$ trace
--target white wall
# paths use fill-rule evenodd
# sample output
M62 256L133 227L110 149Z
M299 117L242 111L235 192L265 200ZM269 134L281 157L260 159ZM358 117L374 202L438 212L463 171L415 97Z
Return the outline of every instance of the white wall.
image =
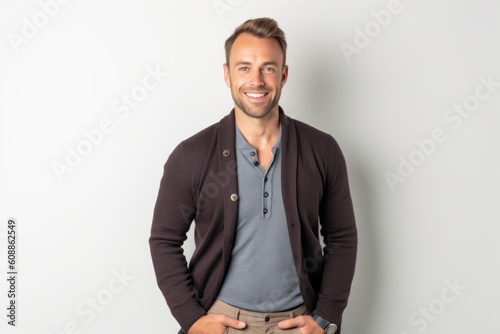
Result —
M18 222L18 269L17 330L6 325L6 306L2 308L1 333L175 333L177 327L155 282L147 241L162 168L168 155L178 142L227 115L233 104L222 77L223 43L235 27L250 17L271 16L277 20L288 35L290 76L280 103L288 114L334 135L346 155L359 232L359 259L351 297L344 319L344 334L499 333L499 237L500 159L498 154L500 85L480 89L482 79L500 82L500 4L493 0L401 0L399 4L388 0L282 1L209 0L205 1L78 1L1 1L0 6L0 95L1 171L0 240L2 268L6 268L6 223L11 216ZM78 162L74 156L59 180L53 168L55 162L65 165L70 148L89 153ZM382 28L373 17L389 6L394 13ZM133 92L140 101L132 108L125 105L122 95ZM140 87L150 71L159 71L156 81L148 80L149 90ZM7 305L7 282L1 279L2 304ZM449 108L465 103L471 112L463 108L463 117ZM89 146L83 131L93 132L95 144ZM372 36L368 42L358 35L365 27ZM400 167L401 159L411 160L417 167ZM425 143L427 154L420 152L415 140ZM394 173L392 190L386 178L387 172ZM342 53L341 46L355 50L349 57ZM93 129L100 127L108 132L100 138ZM226 11L217 13L216 3L226 4ZM188 253L194 248L191 240L187 245ZM48 4L45 15L40 4Z

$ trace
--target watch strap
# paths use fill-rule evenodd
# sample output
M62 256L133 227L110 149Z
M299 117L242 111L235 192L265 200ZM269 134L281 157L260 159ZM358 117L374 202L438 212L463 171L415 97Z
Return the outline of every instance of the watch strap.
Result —
M317 314L313 314L312 317L319 326L324 330L331 324L328 321L321 317Z
M319 326L323 329L326 334L332 334L336 333L337 329L337 326L334 324L328 322L327 320L316 314L313 314L312 317Z

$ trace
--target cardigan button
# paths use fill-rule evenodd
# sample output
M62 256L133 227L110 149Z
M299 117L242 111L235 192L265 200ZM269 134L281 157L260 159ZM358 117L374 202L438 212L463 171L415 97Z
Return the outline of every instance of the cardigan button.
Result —
M239 197L238 196L237 194L232 194L230 197L231 201L233 201L233 202L237 201Z
M223 152L223 156L225 157L229 157L231 153L230 152L228 149L225 149Z

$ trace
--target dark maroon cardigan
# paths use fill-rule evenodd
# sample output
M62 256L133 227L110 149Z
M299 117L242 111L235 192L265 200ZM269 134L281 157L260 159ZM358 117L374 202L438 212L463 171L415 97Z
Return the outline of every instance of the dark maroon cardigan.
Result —
M235 143L235 119L234 110L220 121L179 144L171 154L165 165L155 209L149 243L158 284L174 317L185 332L209 309L217 296L229 264L236 229L238 208ZM282 133L282 193L295 265L300 282L300 288L307 309L340 326L342 314L347 304L355 267L357 247L357 233L349 188L345 161L338 145L331 136L303 123L286 116L280 107L280 118ZM193 219L195 223L195 250L188 267L182 247ZM326 247L322 255L318 232L318 216Z

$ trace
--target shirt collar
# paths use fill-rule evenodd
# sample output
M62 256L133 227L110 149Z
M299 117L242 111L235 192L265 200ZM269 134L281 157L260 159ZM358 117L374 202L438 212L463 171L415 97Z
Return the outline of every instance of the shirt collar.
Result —
M254 149L256 148L251 145L250 145L243 135L238 127L239 126L235 126L236 132L235 136L236 140L235 143L236 149ZM281 124L280 122L279 132L279 136L274 146L273 147L273 151L276 147L278 150L281 146L281 139L282 129Z

